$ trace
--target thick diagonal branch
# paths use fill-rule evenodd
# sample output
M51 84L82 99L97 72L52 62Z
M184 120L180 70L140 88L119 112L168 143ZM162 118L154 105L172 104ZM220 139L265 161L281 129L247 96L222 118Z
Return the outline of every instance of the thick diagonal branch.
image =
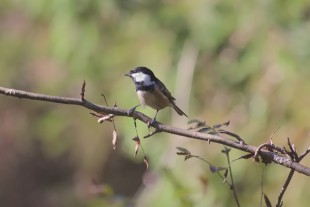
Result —
M32 93L24 91L0 87L0 94L20 98L43 101L54 103L59 103L63 104L76 105L84 107L93 111L100 112L108 114L113 114L116 116L120 116L133 117L145 123L149 123L152 119L142 113L136 111L129 115L128 110L118 108L114 107L108 107L92 103L84 99L80 98L72 98L53 96L46 95L42 94ZM184 137L206 141L215 143L219 143L239 150L245 152L250 153L254 155L256 151L257 147L246 144L228 139L224 137L187 130L163 124L159 123L157 127L160 132L164 132L177 135ZM288 157L284 157L272 152L265 150L259 150L258 154L265 160L269 160L275 163L297 171L298 172L308 176L310 176L310 168L304 166L300 164L289 159Z

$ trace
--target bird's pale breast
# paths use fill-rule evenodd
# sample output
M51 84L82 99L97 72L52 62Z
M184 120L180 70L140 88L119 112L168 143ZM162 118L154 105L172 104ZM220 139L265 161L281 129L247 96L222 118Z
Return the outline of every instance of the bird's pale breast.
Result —
M170 102L168 98L156 87L155 88L155 89L151 91L137 91L137 94L140 101L142 105L147 105L153 108L154 109L159 110L164 108L168 106L170 106Z

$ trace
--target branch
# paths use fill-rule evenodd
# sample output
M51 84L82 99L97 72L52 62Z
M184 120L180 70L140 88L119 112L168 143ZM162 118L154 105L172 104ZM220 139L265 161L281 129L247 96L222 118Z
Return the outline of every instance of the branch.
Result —
M295 172L294 168L293 170L292 168L281 190L279 194L278 199L276 206L277 207L281 207L283 205L283 201L282 201L284 194L285 193L288 186L289 185L292 178Z
M281 207L283 206L283 202L282 200L285 193L290 183L295 172L295 169L291 169L291 170L281 190L279 194L278 199L276 206L277 207ZM294 159L296 159L296 163L297 161L298 163L310 152L310 148L307 148L305 152L300 156L298 156L295 148L291 143L289 137L288 140L288 144L289 146Z
M187 130L167 125L160 123L156 124L157 132L164 132L177 135L184 137L216 143L222 144L229 147L234 148L247 153L253 154L257 153L259 155L265 160L271 161L275 163L297 171L298 172L305 175L310 176L310 168L304 166L290 159L290 158L281 156L276 153L261 149L258 152L256 146L249 145L242 142L238 142L216 135L209 134ZM88 101L82 97L80 99L76 98L61 97L27 92L25 91L6 88L0 86L0 94L20 98L43 101L54 103L57 103L81 106L90 110L100 113L112 114L116 116L132 117L141 121L145 123L150 123L152 119L140 112L136 111L129 115L129 110L122 109L115 107L109 107L95 104Z

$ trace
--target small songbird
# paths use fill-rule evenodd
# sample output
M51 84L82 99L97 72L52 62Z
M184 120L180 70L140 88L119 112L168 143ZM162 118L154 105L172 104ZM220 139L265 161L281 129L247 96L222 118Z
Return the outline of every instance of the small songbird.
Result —
M135 85L137 94L141 104L138 105L130 109L129 113L132 113L136 108L142 104L142 106L146 105L156 110L156 114L152 121L153 125L156 121L156 118L158 111L164 108L169 106L173 108L179 115L183 115L187 116L175 103L175 99L168 90L165 86L159 79L155 77L154 73L146 67L137 67L129 72L128 74L125 74L125 76L129 76L133 81Z

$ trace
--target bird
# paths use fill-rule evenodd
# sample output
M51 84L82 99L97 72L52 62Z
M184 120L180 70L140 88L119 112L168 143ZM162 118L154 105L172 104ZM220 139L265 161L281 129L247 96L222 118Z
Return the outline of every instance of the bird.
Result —
M175 100L176 100L171 94L164 84L159 80L149 68L143 66L139 66L129 71L130 72L124 75L130 77L133 81L135 85L136 91L141 104L134 107L129 110L129 114L132 114L138 106L144 106L146 105L156 110L156 114L152 120L151 124L155 124L158 111L167 107L172 107L180 116L185 115L183 116L189 117L176 105Z

